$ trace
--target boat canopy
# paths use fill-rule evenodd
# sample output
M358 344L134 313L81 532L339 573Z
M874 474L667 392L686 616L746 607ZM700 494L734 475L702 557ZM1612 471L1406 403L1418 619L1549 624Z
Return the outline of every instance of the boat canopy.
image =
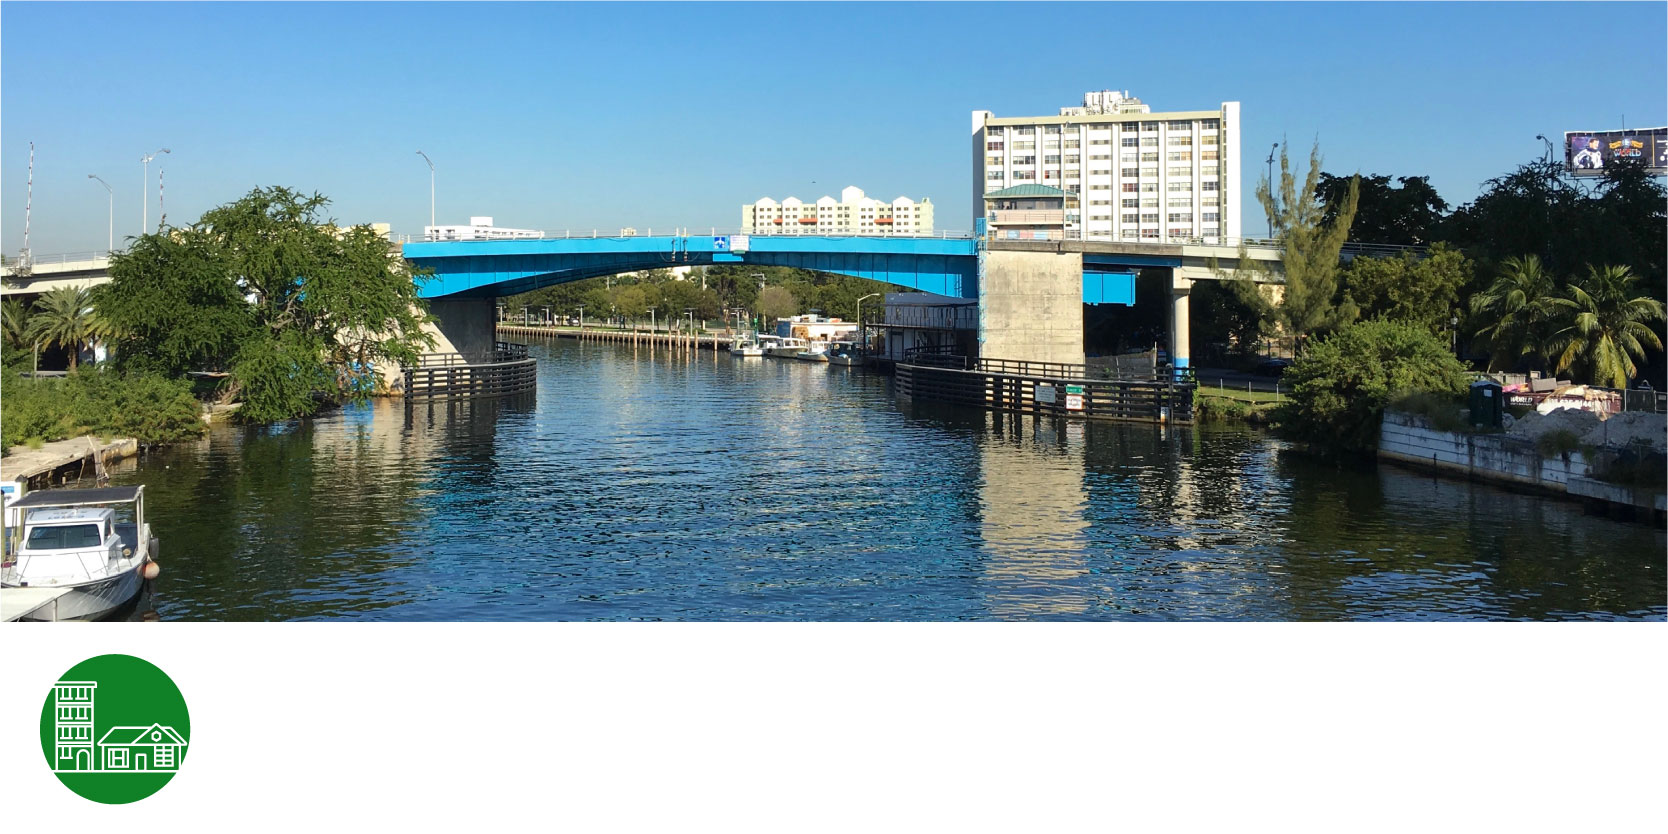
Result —
M47 507L67 507L138 502L142 496L144 485L78 489L43 490L29 493L11 504L9 508L20 509Z

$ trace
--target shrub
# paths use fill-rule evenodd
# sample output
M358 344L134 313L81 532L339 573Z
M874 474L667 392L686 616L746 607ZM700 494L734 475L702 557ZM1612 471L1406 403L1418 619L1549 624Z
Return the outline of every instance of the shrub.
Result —
M1324 453L1364 453L1376 448L1382 413L1392 396L1420 391L1455 397L1465 390L1467 378L1464 366L1448 352L1448 346L1424 328L1401 322L1374 320L1348 325L1310 345L1285 374L1285 381L1291 386L1289 399L1276 415L1282 434Z
M92 433L109 436L133 437L143 445L157 445L199 437L204 432L198 401L192 396L189 382L145 374L124 374L93 368L83 368L64 379L26 379L8 373L3 381L5 406L0 418L0 442L7 448L20 442L37 449L41 443Z
M1462 415L1465 405L1463 397L1426 391L1404 392L1392 400L1390 408L1397 411L1423 417L1432 429L1449 432L1467 432L1473 430L1467 416Z
M1252 414L1253 409L1252 404L1227 398L1200 395L1195 397L1195 413L1200 420L1245 420Z
M1577 450L1581 447L1580 438L1576 433L1567 429L1554 429L1538 436L1536 440L1537 449L1544 458L1561 457Z

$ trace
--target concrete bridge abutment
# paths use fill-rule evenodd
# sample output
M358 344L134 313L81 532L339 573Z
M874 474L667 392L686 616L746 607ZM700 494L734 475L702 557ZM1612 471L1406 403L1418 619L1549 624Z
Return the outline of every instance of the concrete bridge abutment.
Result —
M1083 261L1081 253L1035 251L987 250L979 290L980 326L980 356L986 358L1057 363L1080 364L1085 362L1083 318Z

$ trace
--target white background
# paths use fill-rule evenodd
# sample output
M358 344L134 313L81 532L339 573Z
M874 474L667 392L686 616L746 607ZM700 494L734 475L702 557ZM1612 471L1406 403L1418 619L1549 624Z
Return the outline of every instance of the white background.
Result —
M727 624L169 624L6 626L0 629L0 827L7 831L264 831L562 829L585 831L1042 831L1119 828L1138 831L1560 831L1660 830L1664 778L1663 625ZM159 794L130 806L100 806L77 797L52 776L39 749L39 716L52 682L80 660L115 651L155 662L180 686L192 715L191 744L179 773Z

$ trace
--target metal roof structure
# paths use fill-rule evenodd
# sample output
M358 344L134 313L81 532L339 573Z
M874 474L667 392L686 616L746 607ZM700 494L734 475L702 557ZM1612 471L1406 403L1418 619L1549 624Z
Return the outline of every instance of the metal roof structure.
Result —
M143 485L130 486L76 489L43 490L31 492L11 504L10 508L72 507L98 504L129 503L138 501L144 489Z
M1000 198L1033 197L1064 197L1068 194L1060 189L1048 186L1035 184L1020 184L985 194L985 199Z

